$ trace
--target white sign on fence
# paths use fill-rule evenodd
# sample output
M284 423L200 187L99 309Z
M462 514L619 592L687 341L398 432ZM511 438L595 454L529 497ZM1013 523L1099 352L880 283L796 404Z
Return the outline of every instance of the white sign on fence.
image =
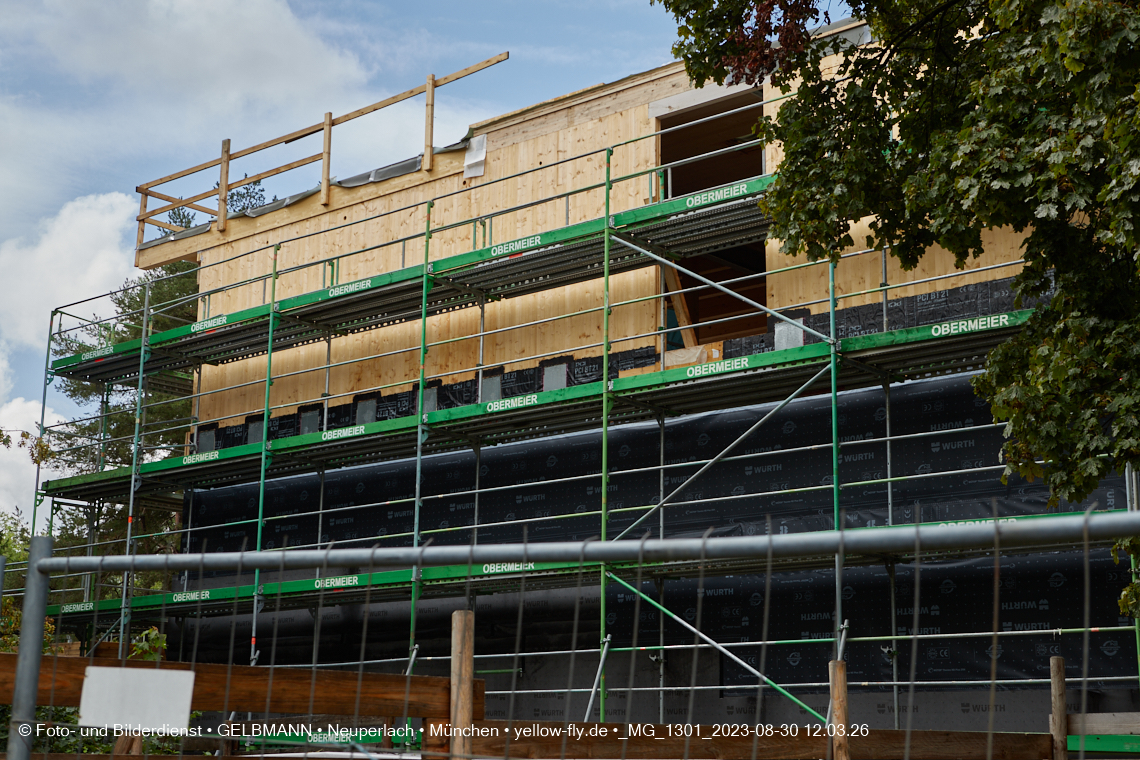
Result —
M120 726L165 733L175 730L188 728L195 673L187 670L87 666L81 695L79 725L87 727L113 728Z

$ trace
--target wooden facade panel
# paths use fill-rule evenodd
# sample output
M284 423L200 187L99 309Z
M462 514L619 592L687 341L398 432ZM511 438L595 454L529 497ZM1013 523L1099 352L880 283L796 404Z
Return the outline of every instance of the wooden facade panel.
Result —
M1019 260L1022 237L1007 228L983 232L984 253L979 258L969 260L963 270L956 269L953 256L940 247L931 248L912 271L903 271L897 259L887 255L887 282L892 285L959 273L955 276L888 290L888 298L895 299L981 282L1012 277L1022 270L1021 264L971 273L971 270ZM815 300L823 301L808 306L812 313L827 312L828 274L826 265L821 264L767 277L767 304L774 309ZM836 268L836 293L840 295L878 288L882 280L882 252L872 252L842 260ZM779 252L779 240L769 240L766 249L766 264L769 270L805 263L805 258L787 256ZM840 308L882 302L882 292L874 292L839 300ZM867 235L867 224L863 221L853 227L853 238L863 244ZM862 245L844 252L864 249Z
M538 354L572 354L578 358L601 355L602 325L602 286L600 279L488 304L485 313L485 330L497 330L569 314L565 319L498 332L484 339L484 367L504 366L508 370L539 366ZM332 339L331 362L340 365L329 370L329 393L334 396L347 395L329 402L334 405L351 401L352 395L380 388L385 395L408 391L419 378L420 322L414 321ZM245 416L260 411L264 402L265 356L202 369L202 390L210 394L201 399L198 416L203 421L222 420L222 425L243 423ZM298 405L320 399L325 387L326 344L322 342L274 352L274 381L269 399L272 406L287 405L273 414L288 413ZM425 364L427 376L441 375L446 385L475 377L478 360L478 337L430 347ZM614 307L610 323L615 352L656 344L653 336L625 340L621 339L653 332L658 319L653 301ZM428 343L473 336L478 332L479 309L467 308L429 317L427 331ZM611 280L611 299L616 302L655 294L657 279L655 267L615 275Z
M299 238L280 246L276 298L281 299L423 262L427 211L424 200L464 189L468 190L439 200L431 210L432 228L452 226L432 233L428 259L434 260L566 225L600 217L604 212L604 191L592 190L503 213L486 222L471 219L605 181L605 155L601 152L558 165L564 159L651 132L647 103L656 91L650 78L647 92L625 94L620 104L605 99L569 117L564 110L543 118L551 124L570 117L562 129L538 129L522 140L517 131L501 142L496 131L489 132L485 176L463 180L461 152L439 155L431 175L420 173L418 184L397 177L395 191L329 210L315 208L306 217L301 209L267 235L248 236L204 250L201 283L204 290L264 277L272 271L272 248L241 256L273 239ZM484 329L498 330L567 314L567 319L495 333L484 340L484 366L514 369L538 365L537 354L601 355L602 321L600 280L487 304ZM409 389L418 378L420 327L416 321L331 340L332 362L351 362L328 371L328 392L344 404L353 394L379 388L387 395ZM263 406L265 357L256 358L203 369L201 390L208 392L247 382L245 387L204 396L200 404L198 419L239 423ZM276 414L321 398L327 378L323 369L282 377L324 365L328 348L322 343L275 352L270 404L289 406ZM430 348L425 371L450 384L473 376L479 359L477 337ZM202 299L199 318L261 305L272 297L264 278ZM613 340L653 332L659 319L657 305L651 301L618 307L610 315ZM471 308L431 317L427 327L429 341L450 340L478 332L479 309ZM646 140L616 150L611 168L614 177L653 167L656 162L656 141ZM613 301L655 295L659 284L655 268L616 276L612 281ZM617 185L611 196L612 213L650 202L649 179L643 176ZM653 336L616 343L614 351L656 345ZM546 164L550 167L518 177L511 176ZM243 222L264 223L259 219L234 221L234 230ZM335 266L319 262L337 256Z

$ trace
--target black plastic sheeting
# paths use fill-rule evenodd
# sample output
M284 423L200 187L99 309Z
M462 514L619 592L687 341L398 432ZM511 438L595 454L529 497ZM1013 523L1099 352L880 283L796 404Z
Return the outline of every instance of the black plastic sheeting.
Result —
M1001 517L1047 513L1047 489L1041 482L1001 481L998 454L1002 439L1000 429L965 430L992 422L986 403L974 395L965 376L895 385L891 393L893 436L932 432L936 435L892 443L892 476L923 476L892 484L895 523L991 518L996 508ZM776 533L832 529L833 519L831 446L831 402L827 395L793 401L733 453L766 455L718 464L680 493L664 511L666 536L699 535L712 526L719 535L763 535L769 517ZM410 546L411 536L385 537L412 532L415 460L406 460L326 473L323 508L331 514L279 519L319 509L321 480L315 474L266 482L264 548L333 541L342 546ZM480 495L479 524L543 518L526 526L529 541L582 540L599 534L599 515L574 515L600 510L600 482L596 476L551 484L550 480L594 475L600 472L600 433L593 432L482 449L481 488L516 487ZM886 407L882 389L843 392L838 399L841 483L886 478L886 443L871 441L885 435ZM187 493L185 522L198 529L190 540L190 551L252 548L256 526L231 524L257 517L258 485L254 484ZM711 458L772 407L766 405L666 421L665 461L679 466L666 471L666 493L681 485L700 465L686 463ZM609 508L615 510L652 504L660 497L657 472L621 473L659 464L659 428L653 423L615 427L610 434L611 469ZM458 452L424 458L422 531L474 524L474 453ZM887 525L887 484L874 483L841 489L840 503L847 528ZM1112 475L1089 498L1105 510L1124 507L1123 479ZM480 543L522 541L522 525L506 524L479 528ZM469 530L429 534L437 544L467 544ZM613 536L637 516L632 512L612 513L608 532ZM817 490L775 494L769 492L811 487ZM656 515L643 525L657 531ZM815 450L781 453L814 444ZM1084 507L1062 503L1061 512Z
M1084 626L1084 560L1080 551L1003 558L999 575L999 630L1006 632L1041 631L1023 636L998 637L997 679L1049 679L1049 657L1064 656L1069 677L1081 676L1083 643L1081 634L1055 635L1054 630ZM920 566L918 627L914 625L914 565L896 566L896 634L948 634L992 631L994 560L985 558ZM707 577L698 596L698 579L666 581L664 592L665 606L719 642L759 641L763 638L764 576ZM835 572L830 570L775 574L769 604L768 640L832 639L834 627ZM993 637L918 640L915 679L921 681L989 680ZM892 632L888 574L884 567L847 568L842 575L843 618L849 622L851 636L889 636ZM819 682L834 654L831 642L801 643L766 646L763 672L778 683ZM607 595L607 630L614 634L613 646L631 646L636 619L639 647L659 643L659 611L627 590L610 585ZM1132 619L1119 615L1116 599L1129 574L1103 551L1090 555L1090 626L1095 627L1131 626ZM1095 632L1090 635L1089 666L1091 688L1114 688L1112 683L1098 680L1108 676L1137 676L1136 645L1132 630ZM849 687L858 691L860 681L891 681L891 642L849 642L845 650ZM707 650L700 656L720 658L722 686L750 687L755 695L756 677L725 656ZM665 644L693 644L695 635L666 617L664 629ZM911 641L898 639L898 680L908 681L912 658ZM760 646L732 650L752 666L760 670ZM659 599L655 586L647 581L641 591L652 598ZM1135 681L1115 686L1134 687Z
M965 430L992 422L986 403L972 393L968 377L958 376L893 386L891 393L892 434L937 433L892 444L892 474L926 476L893 484L894 522L960 520L1048 513L1046 488L1042 484L1000 480L1000 469L960 472L995 465L1002 439L1000 429ZM764 534L770 517L773 531L783 533L832 528L832 489L777 495L749 496L779 489L831 485L831 450L826 444L816 451L781 452L830 442L830 397L818 396L792 402L734 453L768 455L719 464L678 496L686 503L664 509L666 536L699 535L712 526L717 535ZM264 548L333 541L339 546L408 546L413 528L414 461L402 461L326 473L323 515L290 516L316 510L321 498L319 476L292 477L266 483ZM574 515L601 507L598 478L552 483L551 479L599 473L600 435L589 433L483 449L481 463L481 487L515 486L480 496L480 524L547 517L527 525L527 541L580 540L599 534L598 515ZM1049 656L1064 655L1072 676L1079 676L1081 635L1054 636L1053 629L1082 625L1084 570L1080 553L1055 553L1002 559L1000 629L1042 633L999 640L998 678L1047 678ZM980 559L922 566L918 633L938 634L991 630L993 560ZM833 630L835 578L832 570L777 574L773 582L768 639L828 638ZM257 517L258 487L253 485L194 492L186 501L186 523L196 527L189 550L220 551L253 547L255 524L234 525ZM881 388L840 394L841 483L886 477L885 443L868 441L885 435L885 399ZM667 472L667 492L679 485L700 465L684 464L711 457L772 407L767 405L667 421L665 462L686 465ZM758 640L762 634L765 579L755 575L705 578L700 627L720 642ZM428 530L473 524L474 454L455 453L424 458L422 528ZM611 430L611 509L653 503L660 492L656 473L620 473L658 464L659 428L641 423ZM891 631L887 572L882 566L846 569L843 576L844 614L854 635L888 635ZM916 667L918 681L988 679L990 638L921 640ZM831 644L771 645L764 666L777 682L821 681ZM1128 574L1101 550L1091 557L1090 616L1092 626L1128 625L1114 602ZM1092 633L1089 671L1095 678L1136 674L1135 644L1131 632ZM871 484L843 489L840 500L848 528L887 524L886 485ZM853 643L848 648L849 682L890 679L889 642ZM629 591L611 583L607 592L607 624L618 645L632 644L635 604ZM665 604L679 615L696 622L697 579L665 581ZM900 564L897 571L898 634L913 630L914 567ZM1124 507L1124 480L1111 475L1090 498L1101 510ZM657 644L659 614L644 601L637 612L639 645ZM523 525L511 524L479 528L481 543L522 541ZM733 691L755 685L752 676L731 661L721 659L722 684ZM429 534L437 544L468 543L468 530ZM692 634L669 622L665 643L693 643ZM899 646L899 677L909 677L910 644ZM610 536L632 522L633 515L619 512L610 519ZM741 655L758 665L759 649L747 649ZM1061 511L1081 510L1085 505L1060 504ZM657 590L647 582L643 590L656 599ZM656 532L656 515L644 524Z

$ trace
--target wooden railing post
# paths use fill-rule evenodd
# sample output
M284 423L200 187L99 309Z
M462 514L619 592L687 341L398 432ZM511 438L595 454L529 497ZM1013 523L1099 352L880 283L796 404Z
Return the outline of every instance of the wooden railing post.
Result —
M452 616L450 699L450 714L452 729L471 727L473 721L474 683L474 610L455 610ZM468 736L453 736L451 740L451 755L454 760L472 757L472 739Z
M144 241L146 221L140 220L138 223L136 250L141 247ZM148 201L148 193L144 190L140 190L140 207L139 216L141 217L146 214Z
M850 760L849 742L846 732L848 725L848 714L846 664L843 660L834 660L829 662L829 677L831 693L832 711L832 723L835 727L832 756L833 760Z
M230 139L223 139L222 146L220 168L220 175L218 191L218 216L216 226L218 232L226 230L227 216L228 173L230 156Z
M332 113L328 112L324 115L323 132L322 174L321 193L321 205L326 206L330 204L330 174L331 150Z
M425 144L422 166L423 171L431 171L433 166L433 150L434 102L434 93L436 82L434 75L429 73L426 80Z
M1067 744L1068 728L1067 711L1065 699L1065 666L1063 657L1050 657L1051 704L1050 731L1052 738L1052 754L1053 760L1067 760Z

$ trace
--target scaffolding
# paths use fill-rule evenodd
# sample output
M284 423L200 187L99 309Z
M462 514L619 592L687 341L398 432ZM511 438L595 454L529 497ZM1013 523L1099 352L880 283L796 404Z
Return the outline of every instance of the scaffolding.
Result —
M465 597L507 590L572 588L586 582L600 587L599 645L600 665L595 689L600 721L607 717L606 652L711 648L755 671L733 652L751 643L674 645L613 646L607 626L606 586L615 583L679 620L634 583L656 579L826 566L835 572L833 631L829 637L765 644L822 644L841 652L845 642L884 642L896 651L899 639L947 638L946 634L846 636L842 576L848 561L843 542L880 529L846 529L840 504L843 489L886 487L887 527L899 524L892 497L896 483L1003 471L997 463L915 474L892 471L892 445L998 426L990 421L949 431L891 435L891 388L909 380L978 371L988 351L1016 333L1032 309L989 310L930 324L892 327L887 298L893 290L1017 268L1021 259L893 284L887 282L887 249L846 252L835 261L807 262L718 281L687 265L696 257L766 240L769 222L756 205L774 177L764 174L672 198L672 171L684 166L759 147L755 140L635 171L617 172L615 156L701 122L690 122L317 232L276 241L186 274L149 280L135 296L142 307L107 319L80 319L77 312L98 308L94 298L52 310L43 393L55 377L97 384L104 389L100 416L40 428L71 462L92 463L93 472L37 482L37 510L46 499L49 521L59 509L124 503L128 521L124 540L99 541L95 527L85 546L56 549L65 556L134 554L142 540L176 537L189 555L195 533L218 527L194 524L194 490L257 483L257 516L227 524L255 528L254 552L322 548L322 540L286 547L266 546L265 529L276 521L336 517L324 504L325 474L342 468L394 460L415 462L414 495L352 505L351 510L406 508L414 512L412 530L354 537L354 544L480 544L480 534L504 526L524 527L559 520L595 520L593 532L602 544L668 536L664 514L685 502L685 491L718 464L797 451L738 453L738 446L798 398L823 394L830 402L830 438L802 449L831 456L828 483L697 499L704 505L805 493L828 494L831 507L827 538L837 549L786 562L757 556L709 561L657 559L650 562L529 560L472 567L462 562L265 582L258 563L252 582L189 587L189 573L159 591L136 588L129 572L123 571L118 594L109 597L90 570L61 576L82 585L55 589L48 613L92 643L119 630L120 654L133 623L173 616L252 614L250 663L258 662L257 613L270 597L283 609L308 607L334 589L340 602L411 600L406 670L434 658L417 655L416 602L427 597ZM501 522L479 521L479 496L526 489L537 484L482 485L479 458L487 447L584 431L601 434L596 473L541 480L542 484L597 482L598 508ZM500 365L562 366L581 357L594 360L587 383L557 382L511 397L486 362L487 343L519 329L557 329L584 315L600 321L600 334L573 345L542 346ZM719 453L698 461L666 463L666 419L759 404L775 405ZM674 367L666 365L668 336L760 315L775 325L776 343L757 351ZM462 488L474 501L473 520L462 525L423 527L424 506L447 495L425 492L424 458L463 449L475 455L474 482ZM600 299L590 307L493 328L486 326L489 306L571 285L596 287ZM422 232L367 243L347 252L281 267L282 252L380 217L398 217ZM480 191L500 182L543 184L564 167L588 163L601 172L534 200L472 214ZM885 436L851 441L840 439L840 389L881 388L885 396ZM824 269L828 290L804 302L774 308L741 293L742 287L784 272ZM611 453L612 430L635 422L658 425L661 457L655 467L616 468ZM301 473L319 476L318 508L285 515L267 514L267 482ZM685 324L667 324L670 298L712 291L739 302L746 313ZM334 362L334 341L398 325L416 325L416 344ZM336 370L411 357L414 375L331 394L330 377ZM886 472L876 477L842 481L841 452L870 444L886 447ZM883 278L879 287L839 293L836 268L854 257L881 257ZM649 473L659 477L659 496L652 504L611 506L612 480ZM844 302L878 294L883 302L877 330L843 335ZM153 295L181 276L203 280L213 267L252 274L161 303ZM205 389L202 367L213 367L264 356L265 376ZM341 282L341 267L379 250L399 251L403 267ZM495 220L541 211L550 227L525 238L495 242ZM615 275L658 267L658 293L630 298L614 296ZM134 523L143 508L183 510L192 520L175 531L139 532ZM657 329L615 331L614 313L644 303L656 304ZM324 377L320 395L274 401L272 384L315 375ZM260 405L200 417L204 399L260 391ZM129 434L111 435L109 396L114 387L130 389ZM456 336L429 340L429 321L461 312L479 327ZM429 370L430 357L462 348L478 358L470 365ZM335 426L330 409L370 394L368 410ZM293 349L324 345L324 362L276 364ZM619 189L644 186L646 202L618 210L610 202ZM246 441L222 447L223 422L246 418ZM54 359L61 341L81 342L100 335L106 343ZM433 240L469 240L463 253L433 257ZM451 380L464 385L465 403L444 405L439 390ZM228 312L214 304L259 293L262 303ZM198 321L175 325L174 309L196 306ZM1136 511L1136 485L1128 472L1126 505L1114 511ZM695 287L667 288L668 270L697 282ZM85 441L70 428L78 422L98 429ZM274 436L274 421L290 414L297 422ZM620 362L618 354L648 347L652 354ZM803 308L825 304L820 320L801 317ZM192 410L180 419L157 413L175 405ZM129 452L129 463L108 467L115 449ZM707 121L765 106L768 100L701 120ZM382 420L375 406L389 398L395 411ZM977 556L993 550L988 543L953 556ZM600 201L601 215L572 224ZM902 549L886 560L889 567L913 554ZM890 574L892 619L896 618L894 574ZM297 293L298 283L320 281L320 287ZM291 295L278 294L282 282L293 284ZM681 483L666 489L667 474Z

